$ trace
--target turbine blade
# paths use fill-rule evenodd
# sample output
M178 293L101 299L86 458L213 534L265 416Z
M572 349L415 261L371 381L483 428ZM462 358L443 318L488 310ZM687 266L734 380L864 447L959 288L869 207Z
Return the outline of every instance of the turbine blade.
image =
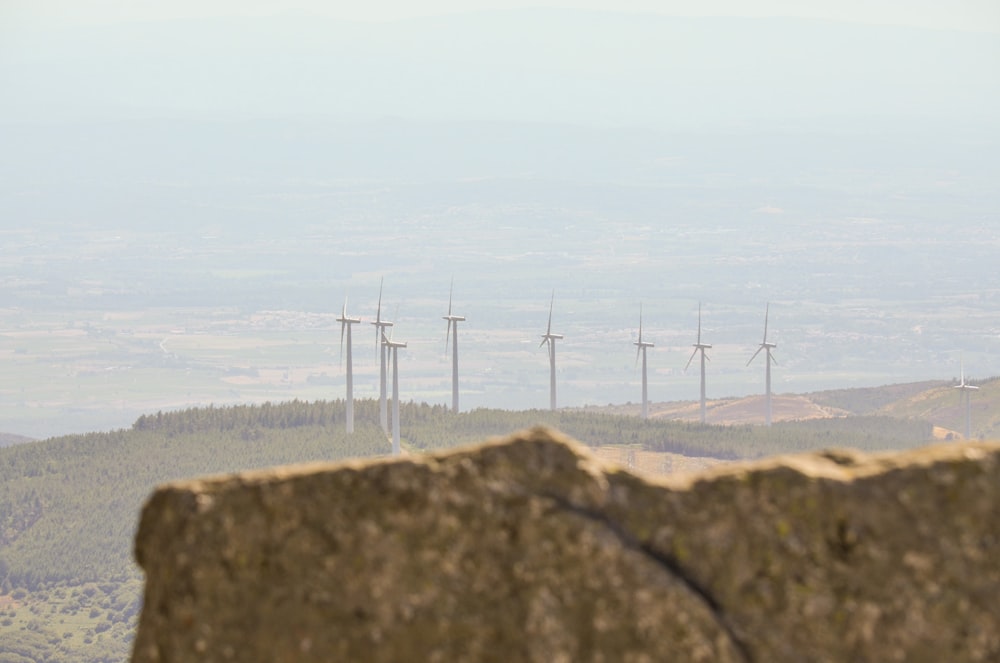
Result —
M341 366L343 363L343 347L344 343L345 329L347 324L346 321L341 321L341 331L340 354L340 360Z
M638 341L641 345L642 341L642 305L640 302L639 330L638 335Z
M763 350L765 346L761 345L748 361L746 365L749 366L759 353Z
M700 344L701 342L701 304L699 301L698 320L697 343Z
M454 321L449 318L447 321L446 339L445 346L445 352L447 352L449 342L450 334L450 330L452 325ZM450 305L449 307L449 316L450 314Z
M766 343L767 341L768 315L769 317L769 301L766 306L765 317L764 333L763 342Z
M449 295L448 316L451 316L452 310L452 304L453 284L454 280L452 277L451 287L449 293Z
M544 335L539 347L540 348L549 342L550 338L548 335Z
M636 362L635 362L637 367L638 366L639 358L642 347L641 345L637 345ZM640 343L641 341L641 336L640 338Z
M552 297L550 303L550 313L549 313L547 329L546 334L551 334L551 326L552 316L554 305L554 290L553 288Z
M694 358L698 351L698 347L697 349L696 347L684 368L685 372L689 367Z
M384 280L384 276L380 280L380 288L378 300L377 314L375 323L374 323L376 332L375 343L375 351L376 357L378 356L379 338L380 333L383 328L380 326L381 320L381 302Z
M391 342L394 334L395 326L394 324L391 331L390 332L389 341ZM394 318L395 320L399 320L398 319L399 304L397 304L396 310Z

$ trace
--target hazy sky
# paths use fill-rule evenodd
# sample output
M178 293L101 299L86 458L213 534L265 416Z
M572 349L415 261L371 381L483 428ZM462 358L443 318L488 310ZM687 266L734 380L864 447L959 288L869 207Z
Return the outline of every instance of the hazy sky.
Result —
M118 0L4 0L0 5L0 21L61 19L76 22L95 22L204 16L269 15L279 13L309 13L356 20L389 20L416 16L484 10L538 7L645 12L682 16L781 16L843 20L871 23L915 26L1000 33L1000 2L994 0L841 0L702 0L571 0L562 2L550 0L420 0L369 0L362 2L311 0L160 0L136 0L129 2Z
M769 300L786 390L929 378L963 344L978 374L997 374L998 272L975 268L959 279L950 263L990 266L997 224L1000 139L1000 0L0 0L0 230L25 235L0 247L8 327L30 321L36 307L85 307L71 322L109 328L100 316L120 291L123 306L322 310L338 302L341 286L373 298L383 272L394 297L415 309L436 287L447 297L447 278L474 272L464 300L494 301L492 310L467 311L481 332L507 324L512 311L542 326L551 277L570 370L560 403L623 402L635 398L634 348L622 321L606 322L610 301L632 316L646 297L645 311L660 356L655 399L686 398L696 394L696 375L681 376L699 300L707 301L706 328L715 344L711 390L715 395L760 389L745 363L759 338L760 315ZM547 400L544 351L537 349L540 328L520 331L510 348L481 355L496 385L517 385L502 404L485 388L477 404L529 408ZM440 318L420 323L411 312L407 360L430 356L427 391L404 396L435 402L443 360ZM61 354L40 375L73 396L20 396L22 400L68 402L89 389L88 374L66 380ZM128 404L150 412L188 397L171 390L188 378L153 379L156 401ZM129 425L125 400L147 398L123 381L113 426ZM0 393L22 394L21 375L8 371ZM474 14L501 9L582 9L584 11ZM612 372L597 378L581 368L598 358ZM18 401L0 402L9 427ZM281 353L254 364L288 366ZM461 219L465 244L456 244L453 222ZM384 221L405 241L386 242ZM10 304L9 291L25 301L27 314ZM737 228L763 230L737 243ZM43 417L84 431L59 414ZM210 398L233 399L230 384ZM330 332L330 357L336 357L336 330ZM162 366L155 343L149 365Z
M0 0L0 86L10 96L0 118L147 116L166 113L318 114L351 119L389 116L415 119L535 121L618 126L692 126L736 116L736 123L768 116L790 121L821 116L899 118L933 116L953 125L994 117L1000 66L1000 2L996 0L846 0L834 3L805 0L562 0L376 0L365 2L306 0L136 0ZM793 18L799 21L717 22L632 21L623 11L670 17ZM540 13L532 19L510 12L488 17L476 12L519 8L576 9L571 15ZM925 29L875 32L871 25ZM264 16L283 20L246 22L226 19ZM440 18L435 21L406 21L419 16ZM588 13L601 10L617 13L606 17ZM981 32L968 37L955 29ZM367 22L356 26L336 20Z

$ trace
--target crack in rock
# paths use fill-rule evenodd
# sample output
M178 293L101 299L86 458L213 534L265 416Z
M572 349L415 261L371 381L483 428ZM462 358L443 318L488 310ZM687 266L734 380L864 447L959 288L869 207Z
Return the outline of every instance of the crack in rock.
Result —
M718 627L726 634L738 655L746 663L754 663L754 659L748 646L736 634L728 622L722 606L709 591L686 571L676 559L640 541L626 529L603 513L590 510L582 506L574 504L559 495L542 492L539 496L550 500L562 509L603 526L609 530L621 543L626 548L640 553L664 570L704 603Z

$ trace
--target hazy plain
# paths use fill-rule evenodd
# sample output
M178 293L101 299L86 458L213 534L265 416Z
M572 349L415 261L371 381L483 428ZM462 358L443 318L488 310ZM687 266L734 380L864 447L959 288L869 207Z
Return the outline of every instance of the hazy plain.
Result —
M445 403L451 394L444 334L449 284L454 277L455 311L469 319L460 326L462 407L546 407L548 360L539 345L554 290L560 405L623 403L640 397L634 350L641 302L650 350L650 397L659 401L697 398L697 370L684 373L702 301L711 398L760 392L764 368L745 365L761 338L765 303L771 302L770 340L776 341L775 390L793 392L957 376L961 357L973 378L1000 374L1000 271L996 267L1000 219L1000 35L785 19L648 19L589 12L523 11L357 24L334 21L223 19L65 26L28 25L0 51L0 80L12 99L0 116L0 430L37 436L128 426L140 413L199 404L344 397L338 315L344 302L367 323L355 329L356 396L378 394L373 328L379 281L384 278L383 310L397 323L402 398Z

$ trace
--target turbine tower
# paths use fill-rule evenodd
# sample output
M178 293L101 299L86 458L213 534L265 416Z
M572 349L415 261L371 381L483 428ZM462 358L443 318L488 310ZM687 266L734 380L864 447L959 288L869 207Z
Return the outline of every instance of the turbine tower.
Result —
M554 303L554 289L550 303L550 311L546 333L542 337L542 341L538 347L548 344L548 349L550 364L550 410L556 410L556 358L555 341L565 338L560 334L552 334L551 329L552 315Z
M640 312L638 341L633 344L637 346L636 363L638 363L640 355L642 359L642 395L641 416L644 420L648 418L647 370L646 351L648 347L654 347L653 343L643 341L642 332L642 306L640 303Z
M694 350L684 370L686 371L695 357L700 351L700 372L701 376L700 389L700 420L703 425L706 421L706 391L705 368L705 363L707 359L705 350L711 348L711 344L702 343L701 338L701 303L699 303L697 343L693 344Z
M447 315L443 317L447 322L446 340L445 351L447 352L449 337L451 333L452 327L454 327L454 333L452 343L452 411L456 414L459 410L458 367L458 322L465 321L465 316L452 315L452 307L453 281L449 294L449 303Z
M383 333L382 338L383 347L388 349L392 357L392 454L396 456L400 455L400 437L399 404L398 361L398 349L407 347L406 343L394 341Z
M382 289L384 278L380 282L380 289L376 320L370 323L376 327L376 354L380 356L380 400L379 402L380 424L384 432L388 432L387 401L387 357L386 347L382 341L385 337L384 331L386 327L392 327L394 323L387 321L381 319L381 307Z
M767 342L767 331L768 323L769 303L767 303L765 313L765 320L763 340L756 351L747 363L748 367L762 350L766 350L766 367L765 371L766 379L766 415L765 420L766 426L770 427L772 422L771 370L771 363L777 364L772 355L772 350L776 348L776 344Z
M966 415L965 438L967 440L971 439L971 390L979 390L979 387L966 383L964 376L964 360L961 365L960 383L954 387L959 389L962 396L964 396L966 403Z
M346 373L346 433L354 433L354 411L353 388L352 345L351 325L360 323L362 319L348 317L346 310L347 301L345 296L345 300L341 315L337 320L341 325L341 359L343 359L343 354L345 331L346 329L347 350Z

